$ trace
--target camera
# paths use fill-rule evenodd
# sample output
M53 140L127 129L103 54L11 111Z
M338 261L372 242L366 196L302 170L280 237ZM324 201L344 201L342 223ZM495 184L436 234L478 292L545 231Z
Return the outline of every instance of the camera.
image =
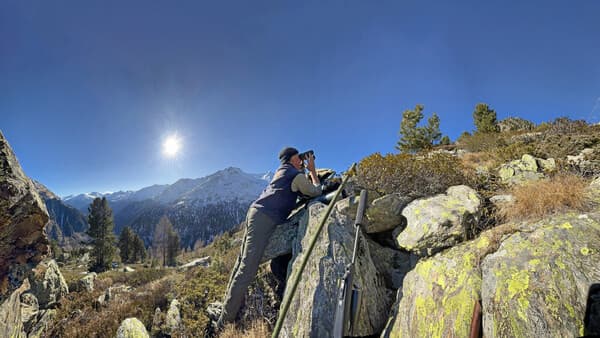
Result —
M311 155L316 159L315 155L314 157L314 152L313 150L309 150L305 152L299 154L299 158L304 161L308 159L309 155Z

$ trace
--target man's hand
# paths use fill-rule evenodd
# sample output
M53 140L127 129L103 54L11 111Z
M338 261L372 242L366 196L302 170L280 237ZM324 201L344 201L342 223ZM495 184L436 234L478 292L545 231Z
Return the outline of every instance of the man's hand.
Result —
M309 154L307 160L307 169L309 170L313 185L319 185L320 181L317 175L315 167L315 159L313 154Z

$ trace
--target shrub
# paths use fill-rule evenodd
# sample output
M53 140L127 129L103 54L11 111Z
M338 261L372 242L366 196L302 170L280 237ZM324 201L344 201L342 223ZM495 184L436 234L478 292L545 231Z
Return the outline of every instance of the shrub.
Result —
M600 145L600 130L597 132L586 134L547 134L542 141L535 145L535 149L534 156L545 158L549 158L551 157L557 159L566 158L567 155L578 155L584 148L591 148Z
M583 120L572 120L567 117L559 117L544 127L547 134L561 135L577 133L585 133L588 128L588 124Z
M501 132L514 131L530 131L535 128L535 124L527 120L517 117L509 117L499 122L498 125Z
M487 151L495 149L499 147L506 146L506 143L501 134L502 133L479 133L477 132L472 135L465 133L462 134L457 141L458 148L464 149L468 151L473 152Z
M514 203L502 205L498 211L498 217L506 221L517 221L527 219L539 219L554 213L570 210L576 210L583 211L588 208L588 201L586 197L585 189L587 185L584 179L576 175L565 173L560 173L548 179L532 182L526 185L513 187L510 192L515 198Z
M358 167L357 176L357 182L359 186L383 195L393 193L400 193L408 196L419 197L432 195L443 192L450 186L468 183L464 173L464 169L460 160L453 156L439 153L435 153L424 156L419 156L408 154L388 154L384 156L376 153L361 160Z

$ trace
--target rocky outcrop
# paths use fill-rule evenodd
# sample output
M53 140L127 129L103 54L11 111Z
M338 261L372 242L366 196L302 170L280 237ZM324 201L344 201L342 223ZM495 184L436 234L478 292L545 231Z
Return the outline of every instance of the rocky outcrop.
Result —
M94 290L94 286L97 275L95 272L92 272L87 274L79 280L77 285L78 291L84 291L91 292Z
M182 322L180 314L180 303L174 298L171 302L165 318L165 328L164 333L171 335L171 336L177 332L182 329Z
M33 271L31 283L31 293L35 295L41 308L51 308L56 306L57 302L69 292L67 284L54 260L48 260L40 263Z
M580 215L573 214L529 224L506 224L484 232L477 239L464 243L421 261L405 276L402 292L396 306L396 314L392 319L385 335L393 337L408 336L468 336L474 305L480 300L483 311L483 337L532 336L546 336L550 333L557 336L583 336L583 322L588 288L600 279L600 267L597 263L600 258L600 214Z
M475 190L463 185L448 188L446 194L437 195L433 197L415 200L405 207L402 214L407 220L407 227L396 238L399 247L426 256L455 245L466 239L468 233L478 220L481 206L481 199Z
M26 333L24 332L21 311L21 302L20 298L22 294L28 290L30 286L27 278L18 289L14 290L12 294L0 305L0 332L3 332L7 337L26 338Z
M143 323L139 319L135 318L127 318L121 323L116 334L116 338L148 338L150 337Z
M349 220L350 215L334 211L326 222L303 272L304 282L299 284L283 323L282 336L305 337L331 337L338 289L337 284L351 258L354 239L354 230ZM367 244L361 240L361 253L357 259L355 281L363 291L359 320L354 327L353 335L364 336L375 334L381 331L385 324L394 292L386 287L384 279L376 269ZM291 262L291 277L297 273L303 254L314 234L326 206L318 202L308 208L308 222L299 224L297 240L294 244L293 252L294 256ZM286 289L285 298L290 290Z
M382 232L392 230L398 226L406 225L406 220L402 215L402 210L414 199L407 196L403 196L399 194L390 194L376 199L370 205L366 212L368 223L365 227L365 231L368 233Z
M19 287L30 270L42 260L49 251L48 241L44 233L44 227L48 220L48 215L45 205L41 200L32 182L23 172L10 146L2 134L0 132L0 303L17 288Z
M528 181L538 180L544 177L544 173L554 171L556 168L556 164L553 158L546 159L536 158L525 153L520 160L515 160L508 163L504 164L497 170L502 182L511 185L522 184Z

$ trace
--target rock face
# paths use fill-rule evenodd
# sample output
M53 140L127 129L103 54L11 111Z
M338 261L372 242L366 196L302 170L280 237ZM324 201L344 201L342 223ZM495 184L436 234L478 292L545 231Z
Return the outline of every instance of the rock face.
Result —
M402 215L402 210L414 199L409 197L398 194L390 194L374 200L369 207L366 212L367 217L369 222L365 230L368 233L373 233L391 230L406 223L406 219Z
M546 160L540 158L536 158L525 153L520 160L515 160L502 165L498 170L499 175L503 183L514 185L515 184L522 184L528 181L537 180L543 177L545 172L556 170L556 164L554 159L550 158Z
M596 213L581 217L577 215L566 215L531 224L506 224L484 232L477 239L464 243L421 261L406 276L396 311L384 336L394 337L415 336L439 337L452 336L468 336L475 302L481 301L483 314L483 336L490 337L570 336L584 335L583 324L588 288L600 279L600 214Z
M43 259L49 250L48 241L44 233L44 227L49 218L45 206L38 195L32 182L23 172L10 146L2 134L0 132L0 302L20 286L27 272Z
M145 327L141 321L136 318L127 318L122 322L117 331L116 338L149 338L149 335Z
M517 233L504 240L497 251L485 258L482 265L483 283L481 293L483 310L484 336L541 336L551 332L557 336L583 336L583 320L586 307L586 296L591 285L600 281L600 214L585 218L566 217L537 224L533 229Z
M343 276L346 264L350 262L353 248L354 234L349 215L335 211L326 222L303 272L303 282L299 284L282 327L282 336L299 337L331 337L338 289L337 282ZM359 320L355 325L355 330L352 334L358 336L367 336L380 332L385 324L393 295L393 291L385 287L385 282L381 274L377 271L371 257L368 244L361 240L361 251L356 264L355 281L363 291ZM292 278L298 271L302 256L315 232L326 206L320 203L310 205L308 212L308 222L299 224L297 240L294 244L293 252L294 256L290 264ZM287 288L284 297L290 292Z
M463 185L448 188L447 193L413 201L403 210L402 214L407 220L407 227L398 235L397 240L399 247L423 255L430 255L442 249L450 247L464 240L467 233L478 220L481 204L481 200L475 190Z
M50 308L56 306L57 302L69 292L67 284L54 260L50 260L42 262L34 269L31 284L31 292L37 297L40 308Z
M23 329L22 315L21 312L21 301L20 299L21 295L29 289L29 283L26 279L23 284L10 295L0 306L0 332L2 332L8 337L25 338L26 335Z

